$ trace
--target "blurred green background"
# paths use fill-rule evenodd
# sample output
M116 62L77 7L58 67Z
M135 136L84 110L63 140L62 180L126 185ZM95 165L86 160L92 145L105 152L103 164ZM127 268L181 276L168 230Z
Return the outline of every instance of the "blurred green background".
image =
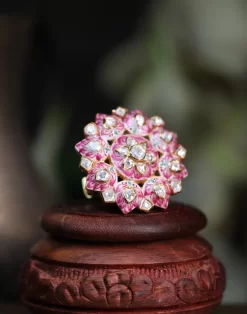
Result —
M68 2L51 1L47 3L39 1L4 1L0 6L0 224L0 261L1 301L18 301L17 278L20 266L29 254L29 248L40 236L39 220L43 210L55 202L82 198L80 182L81 174L78 168L79 159L73 145L83 138L83 126L93 120L96 112L110 113L112 109L120 105L133 109L140 108L147 114L163 116L168 128L179 133L179 141L189 150L186 162L190 176L184 183L184 191L177 199L196 205L208 215L209 225L203 233L214 245L215 252L226 266L228 275L228 284L224 303L247 303L247 271L246 264L247 234L246 230L247 156L247 90L247 3L243 0L196 0L124 1L110 2L72 0Z

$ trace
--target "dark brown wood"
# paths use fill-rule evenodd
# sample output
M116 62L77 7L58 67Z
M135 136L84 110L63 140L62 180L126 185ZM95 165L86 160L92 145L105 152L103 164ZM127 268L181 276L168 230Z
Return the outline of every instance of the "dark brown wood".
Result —
M97 203L88 200L83 203L68 206L64 205L54 207L45 213L42 220L42 226L44 230L55 236L62 236L67 238L88 241L100 242L104 241L113 242L122 242L145 241L164 240L193 235L205 227L206 223L205 215L193 207L177 203L171 203L167 210L153 209L150 213L146 214L139 211L135 211L127 215L123 215L115 205L108 205L101 202Z
M160 313L180 313L177 308L185 309L194 313L200 313L199 308L211 308L220 303L225 284L224 279L224 271L220 263L212 256L211 247L206 241L198 237L144 243L101 244L73 243L50 239L44 240L35 246L32 252L32 258L29 262L23 275L23 299L34 304L52 305L58 307L65 306L70 308L105 309L135 309L135 311L142 309L159 308ZM90 311L79 310L78 313L90 313Z
M101 310L81 310L77 309L71 310L63 308L55 308L42 306L35 304L28 303L27 305L30 310L33 314L107 314L111 313L112 314L201 314L210 313L218 306L214 304L195 305L193 306L187 306L179 308L175 308L167 310L156 308L156 309L126 310L119 310L117 309L113 311ZM233 314L239 314L238 312Z
M247 306L233 305L230 305L226 306L222 306L213 311L213 314L246 314L247 312ZM1 305L0 303L0 313L7 314L27 314L29 313L23 306L19 305Z
M179 262L179 263L202 259L210 253L212 248L208 242L199 237L191 237L187 238L179 238L175 240L149 242L145 243L114 243L110 244L106 243L91 244L86 242L82 243L81 242L61 241L50 238L41 241L34 246L32 250L32 257L49 263L65 263L75 265L81 265L93 267L101 266L105 266L109 267L110 265L117 266L121 268L135 265L152 265L167 264L175 262Z
M56 207L45 214L43 220L43 227L57 237L48 237L35 245L32 250L32 254L23 271L21 279L22 301L28 306L32 313L39 314L104 314L109 313L142 314L180 314L184 313L193 314L207 314L220 304L225 286L225 275L224 268L213 255L211 245L202 238L192 234L201 229L206 223L205 217L198 211L192 207L175 203L166 211L155 211L149 214L139 213L134 213L124 216L114 207L97 206L87 202L82 205ZM75 237L88 240L87 235L91 241L77 241L70 239ZM114 233L119 241L114 242ZM93 229L97 236L92 236ZM139 238L143 241L134 241ZM141 236L145 236L145 242ZM144 230L148 233L146 237ZM99 238L102 233L103 238Z

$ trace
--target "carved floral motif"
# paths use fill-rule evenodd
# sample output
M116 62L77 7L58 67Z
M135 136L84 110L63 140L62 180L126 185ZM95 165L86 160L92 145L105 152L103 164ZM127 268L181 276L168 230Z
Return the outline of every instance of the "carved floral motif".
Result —
M223 269L219 263L213 258L209 258L202 261L194 261L181 265L175 263L156 268L134 268L126 270L106 269L102 268L90 269L80 269L49 265L43 262L37 261L31 261L22 280L24 295L27 300L49 304L62 305L71 307L98 308L134 308L155 307L159 306L164 307L187 304L191 304L208 301L217 298L221 298L225 285L222 274Z

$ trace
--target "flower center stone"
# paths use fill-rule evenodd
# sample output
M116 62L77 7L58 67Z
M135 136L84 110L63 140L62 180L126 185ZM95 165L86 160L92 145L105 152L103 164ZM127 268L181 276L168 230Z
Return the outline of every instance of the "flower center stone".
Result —
M133 157L138 160L142 160L145 156L146 152L146 150L142 145L138 144L136 145L135 145L132 147L130 152L132 156Z

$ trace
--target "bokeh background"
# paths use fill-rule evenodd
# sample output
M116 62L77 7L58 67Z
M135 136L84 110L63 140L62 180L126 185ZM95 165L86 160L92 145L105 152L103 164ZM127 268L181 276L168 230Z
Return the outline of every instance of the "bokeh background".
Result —
M74 144L83 138L83 126L93 120L96 112L109 112L118 105L142 109L148 114L156 114L165 118L168 127L178 132L180 141L189 150L186 162L190 175L184 184L184 190L179 199L197 206L208 215L209 225L203 233L214 245L215 253L227 267L228 283L224 303L247 303L247 227L246 195L247 191L247 30L247 4L245 0L224 0L94 1L52 1L3 1L0 5L0 265L0 302L18 302L17 276L21 265L28 255L30 246L42 235L38 222L44 209L53 203L82 197L80 182L81 174L78 168L78 157L74 150Z

